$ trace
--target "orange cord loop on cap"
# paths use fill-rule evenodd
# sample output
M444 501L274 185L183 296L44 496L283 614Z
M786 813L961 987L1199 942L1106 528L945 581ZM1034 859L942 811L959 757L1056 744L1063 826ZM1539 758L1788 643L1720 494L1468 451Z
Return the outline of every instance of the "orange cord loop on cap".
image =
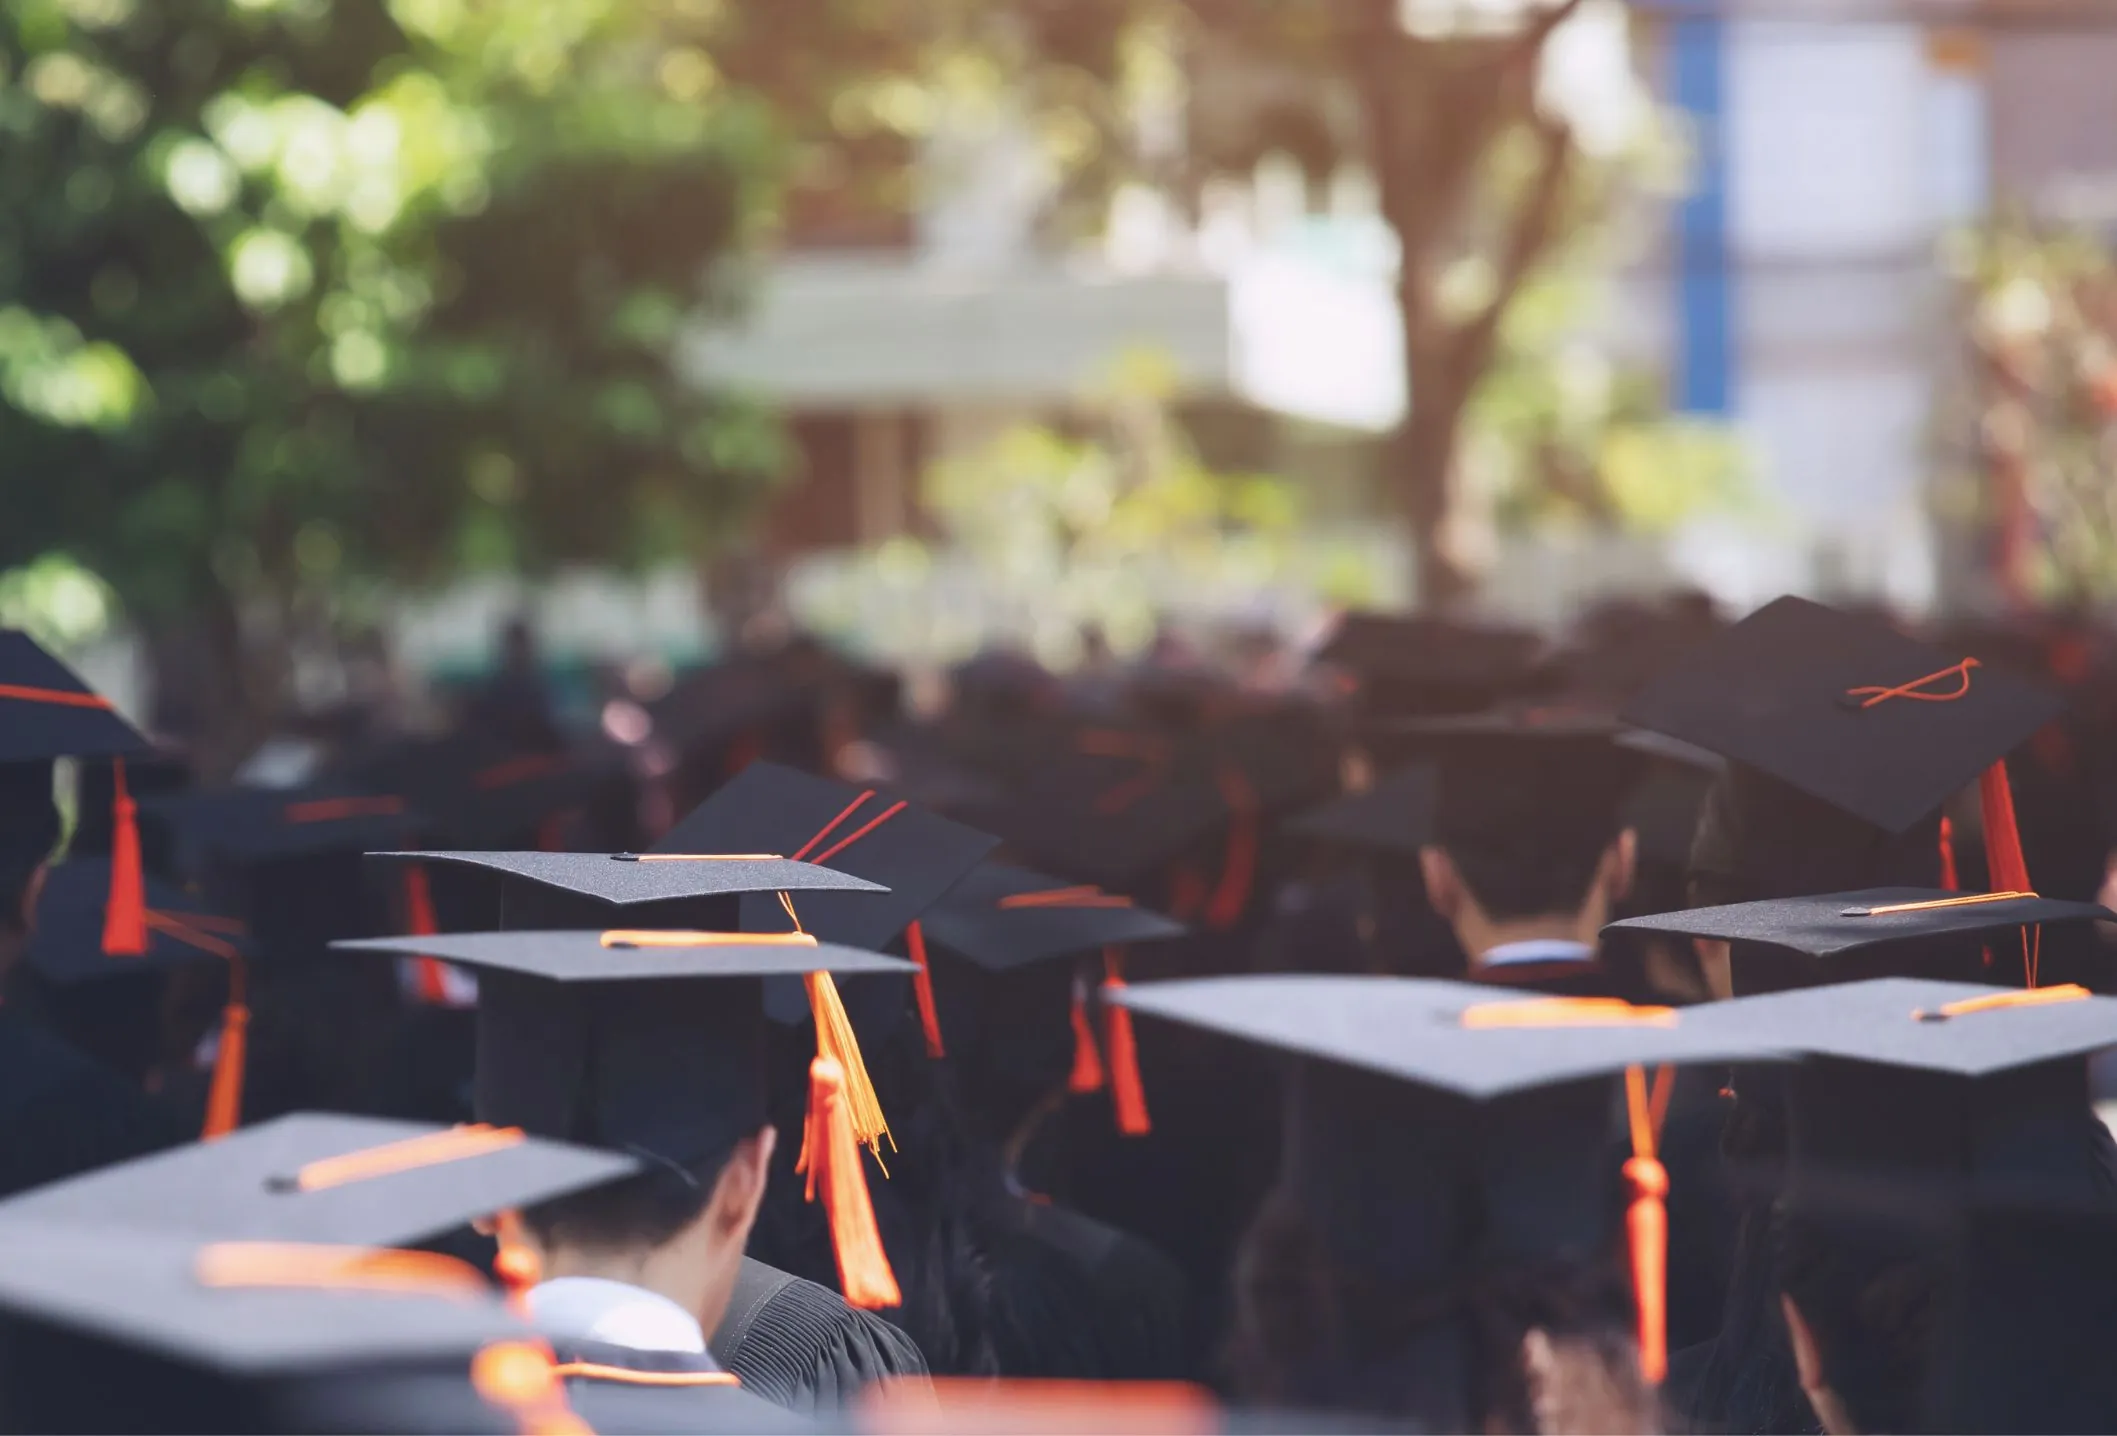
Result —
M1635 1065L1625 1069L1627 1112L1633 1155L1622 1168L1630 1193L1626 1223L1634 1289L1641 1371L1649 1382L1659 1385L1667 1375L1667 1324L1666 1301L1667 1228L1666 1200L1670 1187L1667 1171L1655 1153L1673 1087L1673 1068L1658 1068L1650 1090L1643 1068Z
M798 861L808 861L810 853L826 840L835 829L849 818L875 794L871 788L862 791L844 808L820 829L799 849L790 857Z
M1145 1135L1151 1131L1151 1121L1139 1067L1132 1015L1128 1009L1108 999L1124 989L1122 950L1108 947L1104 951L1105 975L1102 986L1104 996L1105 1046L1112 1103L1119 1131L1128 1136Z
M1002 910L1053 908L1072 909L1129 908L1135 905L1129 896L1104 892L1093 884L1064 888L1037 890L1007 895L999 899L996 906Z
M929 1059L941 1059L945 1054L922 924L916 919L907 925L905 932L907 952L917 969L913 976L913 991Z
M406 806L402 797L391 795L371 795L307 800L286 805L280 813L284 822L297 825L375 816L395 816L405 812Z
M472 777L473 785L481 789L490 790L511 786L537 778L562 772L569 767L569 761L564 754L543 753L526 755L491 765L476 771Z
M1843 909L1840 915L1850 917L1870 917L1909 913L1946 910L2020 900L2035 900L2040 894L2027 890L2005 890L1863 908L1858 907Z
M804 932L780 933L757 933L675 930L608 930L600 935L600 945L605 948L638 948L681 949L722 946L746 946L814 948L817 944L815 937Z
M193 1269L199 1284L213 1288L274 1288L337 1290L479 1299L486 1297L490 1287L476 1268L462 1260L437 1253L411 1250L298 1243L236 1241L215 1243L200 1248Z
M643 853L633 855L633 860L640 862L696 862L719 861L773 861L784 860L783 855L770 853L684 854L665 854Z
M275 1179L273 1186L304 1192L316 1191L453 1161L463 1160L520 1145L527 1137L521 1128L471 1124L413 1137L305 1164L290 1178Z
M1846 690L1846 697L1863 699L1859 706L1864 710L1898 698L1926 702L1954 702L1966 697L1971 687L1971 672L1982 665L1976 657L1966 657L1955 664L1901 684L1887 687L1878 685L1856 687ZM1952 678L1959 680L1954 691L1937 693L1924 691L1928 686Z
M1913 1017L1918 1020L1929 1021L1948 1019L1990 1011L2049 1005L2083 1000L2093 995L2089 990L2079 984L2065 984L2047 988L2018 989L1983 995L1946 1004L1935 1010L1914 1010Z
M1499 1001L1473 1005L1460 1013L1459 1024L1466 1029L1483 1029L1643 1025L1664 1027L1677 1025L1677 1012L1667 1006L1636 1006L1616 998L1588 997L1552 997L1522 1001Z
M865 1309L899 1306L903 1299L879 1234L861 1160L861 1142L857 1138L846 1069L832 1056L819 1054L811 1063L811 1084L803 1144L795 1169L807 1177L806 1196L812 1202L820 1196L831 1235L843 1294L849 1304Z
M23 685L0 684L0 700L12 700L53 705L108 710L114 708L109 700L95 693L45 688Z

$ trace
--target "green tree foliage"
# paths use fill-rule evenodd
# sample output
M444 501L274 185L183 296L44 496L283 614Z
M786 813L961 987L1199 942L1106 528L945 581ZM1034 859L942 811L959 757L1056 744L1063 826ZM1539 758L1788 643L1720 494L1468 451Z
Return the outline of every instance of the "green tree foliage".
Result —
M96 572L148 633L195 623L184 661L243 730L281 699L292 644L327 628L380 582L435 580L474 564L533 569L587 557L606 562L693 551L749 504L774 464L774 431L758 416L695 391L671 360L681 321L712 293L712 261L745 240L773 154L770 116L716 70L705 49L716 14L678 0L13 0L0 13L0 524L0 568L59 550Z

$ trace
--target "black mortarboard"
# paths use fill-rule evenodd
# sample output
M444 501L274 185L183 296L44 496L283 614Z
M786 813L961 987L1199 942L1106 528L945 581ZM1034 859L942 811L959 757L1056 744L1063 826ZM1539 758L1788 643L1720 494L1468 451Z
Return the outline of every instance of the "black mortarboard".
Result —
M1417 1288L1444 1287L1465 1273L1464 1266L1597 1257L1614 1229L1616 1184L1610 1181L1613 1098L1607 1079L1625 1072L1635 1156L1652 1161L1653 1120L1644 1069L1670 1064L1754 1060L1775 1055L1773 1046L1734 1026L1702 1027L1686 1012L1593 999L1494 997L1493 989L1460 983L1356 976L1249 976L1170 982L1128 989L1110 999L1134 1012L1203 1028L1295 1056L1282 1178L1342 1263ZM1647 1369L1658 1379L1658 1330L1642 1322ZM1655 1178L1640 1169L1633 1200L1659 1199ZM1651 1262L1635 1266L1635 1281L1650 1281Z
M1434 772L1429 764L1412 764L1387 775L1362 792L1347 794L1304 812L1288 823L1286 830L1297 837L1412 857L1433 840Z
M655 853L776 852L876 884L883 890L808 894L796 902L802 927L824 940L856 947L879 948L896 937L999 844L997 838L938 816L886 792L813 776L771 762L752 763L682 820L655 845ZM742 928L759 931L782 929L787 923L773 894L755 890L743 900Z
M910 973L913 965L878 953L819 943L806 934L619 930L607 931L519 931L391 938L334 943L339 951L431 956L470 967L479 975L475 1108L480 1119L541 1135L629 1152L697 1178L767 1122L763 981L770 976L805 976L817 1011L819 1057L811 1073L809 1150L826 1152L824 1186L850 1300L866 1305L897 1303L862 1185L855 1197L847 1187L861 1178L857 1142L877 1145L887 1133L842 1008L821 998L828 973ZM869 1239L887 1285L862 1286Z
M135 956L109 956L101 947L111 873L109 858L83 857L68 860L49 870L41 890L26 956L33 970L51 982L66 984L169 968L199 961L224 961L247 954L247 943L242 923L211 911L185 891L150 878L145 885L149 939L146 953Z
M1761 771L1888 832L1902 832L1943 804L2061 711L2058 698L2005 672L1929 648L1872 619L1849 615L1800 598L1783 596L1677 662L1623 710L1626 721L1691 743Z
M1772 974L1800 986L1817 963L1828 964L1829 979L1904 974L1944 975L1959 970L1963 960L1981 963L1975 938L2021 938L2024 958L2034 970L2035 930L2045 924L2117 919L2098 904L2045 898L2034 894L1965 894L1917 888L1877 888L1856 891L1712 906L1630 918L1609 925L1603 931L1638 931L1726 941L1734 944L1738 965L1755 962L1760 972L1737 978L1741 990L1755 992L1760 985L1781 986L1781 980L1758 983L1768 962ZM1762 948L1793 957L1775 961Z
M516 1429L507 1406L480 1409L474 1374L490 1352L535 1359L536 1337L469 1265L435 1254L194 1239L85 1226L9 1222L0 1226L0 1309L10 1316L0 1346L9 1429L64 1430ZM328 1396L334 1379L372 1391L400 1377L425 1382L452 1377L453 1401L428 1392L419 1416L398 1403L363 1402L361 1424L340 1427L345 1412ZM565 1413L548 1351L541 1357L546 1416Z
M985 862L972 871L929 911L922 923L927 941L991 971L1003 971L1053 958L1181 936L1189 929L1172 918L1133 904L1129 899L1067 884L1042 874L996 862Z
M496 926L516 928L603 927L615 922L632 927L686 927L698 929L734 929L737 899L746 894L829 892L882 893L882 886L832 869L757 851L726 855L564 853L536 851L395 851L369 853L375 859L445 865L490 875Z
M170 825L195 867L218 860L244 867L320 854L361 853L398 844L421 827L425 819L401 794L380 792L344 783L326 782L295 789L239 787L192 791L149 800L141 805Z
M66 666L19 630L0 629L0 764L19 765L22 776L11 786L43 787L48 802L29 805L26 818L33 842L47 829L49 819L50 763L61 756L113 758L111 884L102 943L111 955L139 955L149 940L142 915L142 864L135 808L124 780L124 758L153 751L150 741ZM12 826L0 812L0 827Z
M1621 800L1637 780L1643 765L1637 754L1617 742L1622 729L1605 717L1555 710L1521 710L1414 721L1390 728L1392 739L1431 763L1435 773L1434 842L1471 841L1522 844L1538 836L1587 837L1606 842L1617 830Z
M466 847L505 847L531 840L546 819L583 805L609 774L608 756L559 750L524 750L480 734L459 733L439 737L401 740L346 766L347 776L360 788L399 794L429 818L439 840Z
M0 1203L0 1222L72 1222L105 1228L264 1240L395 1245L427 1241L479 1218L618 1180L641 1169L636 1157L492 1128L447 1128L340 1114L297 1113L238 1130L219 1140L171 1149L53 1183Z
M1534 691L1548 679L1549 646L1539 634L1526 630L1409 615L1353 612L1345 614L1315 657L1353 673L1360 679L1364 697L1371 710L1397 714L1472 712L1510 695Z

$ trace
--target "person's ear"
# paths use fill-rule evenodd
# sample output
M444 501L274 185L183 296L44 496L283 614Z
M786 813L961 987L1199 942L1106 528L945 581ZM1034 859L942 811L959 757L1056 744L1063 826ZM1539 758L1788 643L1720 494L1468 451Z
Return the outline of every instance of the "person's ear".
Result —
M740 1247L745 1244L763 1199L778 1135L776 1128L768 1124L753 1135L739 1142L718 1176L707 1209L716 1237Z
M1528 1405L1537 1431L1549 1431L1562 1429L1559 1419L1561 1409L1559 1360L1556 1348L1548 1332L1539 1326L1524 1332L1519 1353L1520 1364Z
M1620 831L1606 854L1607 892L1610 903L1614 905L1630 893L1636 878L1638 844L1636 830L1628 827Z
M1430 906L1445 920L1453 921L1459 914L1463 904L1464 886L1452 859L1442 847L1424 844L1419 851L1420 867Z

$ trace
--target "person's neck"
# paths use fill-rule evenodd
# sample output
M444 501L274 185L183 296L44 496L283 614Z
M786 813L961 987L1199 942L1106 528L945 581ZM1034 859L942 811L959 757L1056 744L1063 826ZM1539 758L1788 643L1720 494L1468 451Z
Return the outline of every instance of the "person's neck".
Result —
M1530 942L1565 942L1593 948L1602 923L1598 912L1585 911L1500 920L1493 920L1478 912L1462 913L1455 925L1458 938L1475 969L1494 950L1514 944Z
M564 1278L595 1278L636 1287L667 1299L697 1319L704 1329L710 1277L696 1261L687 1260L683 1253L660 1248L645 1252L598 1252L560 1247L547 1253L542 1276L546 1281Z

